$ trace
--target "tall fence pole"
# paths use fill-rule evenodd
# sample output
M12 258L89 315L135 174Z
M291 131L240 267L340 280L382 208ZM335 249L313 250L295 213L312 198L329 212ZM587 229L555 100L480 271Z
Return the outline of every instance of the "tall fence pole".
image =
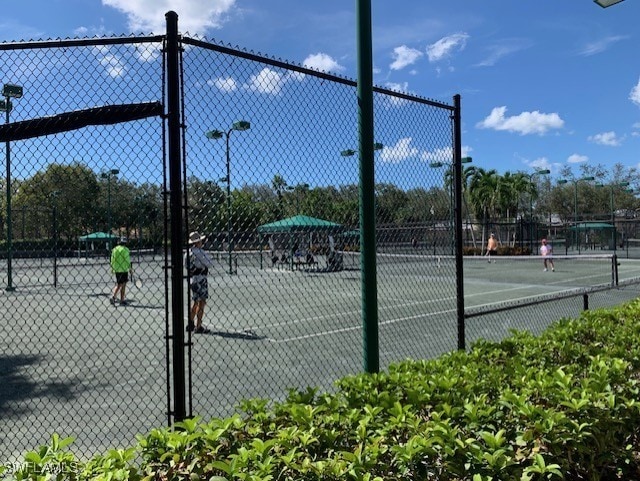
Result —
M376 220L375 197L374 140L372 38L371 27L371 0L356 0L358 69L357 92L359 115L360 191L360 226L362 285L363 360L365 371L371 373L379 372L378 306L377 301L376 256Z
M182 235L183 214L182 209L181 152L180 95L178 15L174 12L169 10L166 14L167 36L167 121L170 200L170 209L171 221L170 225L171 285L172 292L171 301L172 327L173 403L173 421L178 422L186 418L185 375L184 314Z
M457 314L458 326L458 350L466 350L465 331L464 294L463 253L463 240L462 187L461 129L461 99L459 93L453 97L454 103L453 119L454 123L454 191L455 231L455 259L456 281Z

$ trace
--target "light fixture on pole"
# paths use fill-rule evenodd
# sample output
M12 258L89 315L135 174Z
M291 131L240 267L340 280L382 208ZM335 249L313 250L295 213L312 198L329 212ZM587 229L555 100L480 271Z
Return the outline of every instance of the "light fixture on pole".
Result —
M607 8L623 1L625 0L595 0L593 1L603 8Z
M12 263L13 249L12 240L11 193L11 171L10 148L10 143L7 139L6 144L6 216L7 226L6 230L7 236L7 284L6 291L11 291L15 290L12 281ZM7 114L5 119L7 124L10 122L10 112L13 106L10 98L21 98L23 95L23 87L13 84L6 83L3 87L2 95L5 99L0 101L0 111L3 111Z
M347 149L340 152L341 156L346 157L354 156L357 152L356 150L351 149ZM381 143L377 142L373 144L373 150L376 151L382 150L385 146Z
M540 169L528 175L529 179L529 186L531 190L529 197L530 199L530 230L529 234L530 240L530 252L533 253L533 192L533 179L536 175L540 176L541 175L546 175L550 174L550 170L546 169Z
M229 274L233 275L233 262L232 257L234 246L233 237L231 193L230 152L230 136L232 131L245 131L250 129L250 122L242 120L233 123L230 129L226 131L214 130L206 132L205 136L209 139L216 140L226 137L226 177L220 180L226 180L227 186L226 198L227 208L227 225L229 265Z
M111 177L119 174L119 169L112 169L101 173L101 178L107 179L107 236L108 234L107 243L108 249L112 248L111 247L112 226L111 211Z

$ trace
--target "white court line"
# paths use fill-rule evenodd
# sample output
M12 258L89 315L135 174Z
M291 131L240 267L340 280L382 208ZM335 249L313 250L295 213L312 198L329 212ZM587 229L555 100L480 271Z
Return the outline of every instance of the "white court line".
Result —
M270 342L277 343L282 343L309 339L318 337L322 337L346 332L350 332L362 329L362 325L355 326L316 333L309 334L293 337L276 340L269 338ZM457 309L449 309L437 312L433 312L393 319L381 322L378 325L383 326L414 319L423 318L455 312Z
M568 279L564 278L560 279L556 282L541 284L517 284L512 287L473 294L465 294L465 299L478 297L482 297L516 291L524 289L539 288L550 285L558 285L562 283L570 282L591 277L599 277L602 275L594 275ZM271 338L266 338L271 342L278 343L301 340L337 334L361 329L362 325L360 325L316 333L308 334L299 336L275 340ZM360 310L352 310L340 313L336 313L299 319L289 322L285 322L263 326L259 329L288 326L295 324L315 321L342 316L352 315L361 312ZM419 301L413 301L402 304L396 304L380 308L380 310L396 309L421 305L426 305L434 303L455 300L455 295L442 298ZM396 318L385 321L379 323L380 326L389 325L413 319L422 318L454 312L456 309L451 309L430 313L432 312ZM514 302L537 298L537 295L530 295L521 297L508 299L510 302ZM475 308L493 305L496 302L468 306ZM554 272L549 275L556 275L558 272Z

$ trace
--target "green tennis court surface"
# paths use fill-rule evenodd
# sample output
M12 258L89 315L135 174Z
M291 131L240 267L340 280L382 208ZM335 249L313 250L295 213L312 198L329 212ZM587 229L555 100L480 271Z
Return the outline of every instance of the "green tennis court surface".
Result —
M0 306L7 315L0 327L3 375L0 460L16 456L35 446L22 444L21 439L33 440L33 432L42 433L42 444L53 431L78 438L77 445L88 454L115 446L128 446L137 434L166 423L165 325L170 289L166 288L164 261L158 257L134 258L136 274L144 280L143 288L128 287L129 306L112 307L108 301L113 282L106 259L63 259L56 266L57 289L53 287L53 265L43 260L14 261L14 292L0 292ZM343 256L343 271L330 272L325 256L317 256L318 266L291 270L284 266L274 266L256 253L238 255L233 276L228 274L228 256L215 252L218 262L209 274L209 296L204 322L212 333L191 336L193 413L207 417L230 414L240 399L252 397L281 398L289 388L315 386L330 390L335 379L362 371L362 325L361 278L356 254ZM381 369L404 358L430 358L457 348L455 260L447 256L407 255L393 257L379 255L377 280ZM555 257L555 272L543 272L541 258L497 258L494 264L481 257L464 259L465 306L471 308L612 282L612 266L610 257ZM516 311L473 318L467 322L467 342L479 337L500 338L512 328L540 330L559 317L557 305L544 304L521 313ZM637 288L604 292L601 303L611 305L637 297ZM640 262L621 258L617 267L620 280L640 277ZM562 316L577 316L581 309L580 302L561 311ZM101 423L105 413L114 413L110 424ZM6 270L0 270L0 282L6 283Z

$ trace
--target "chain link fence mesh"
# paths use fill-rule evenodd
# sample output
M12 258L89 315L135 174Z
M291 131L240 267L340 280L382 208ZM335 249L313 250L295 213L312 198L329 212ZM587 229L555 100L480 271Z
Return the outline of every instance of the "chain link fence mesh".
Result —
M162 119L158 116L114 125L90 125L85 128L14 141L0 147L3 168L9 158L10 176L2 175L0 207L0 308L3 320L0 324L0 460L16 459L25 452L47 442L53 432L76 438L79 451L87 455L117 445L130 445L134 434L167 422L165 339L165 275L163 250L164 227ZM12 107L4 120L12 123L51 119L60 114L106 106L162 100L162 38L136 39L113 38L2 45L3 81L23 87L22 98L9 98ZM120 237L128 237L135 273L145 280L143 288L128 284L129 306L111 306L109 300L115 281L109 265L110 249ZM62 120L58 126L62 131L70 126ZM12 225L11 246L7 230Z
M281 399L289 389L331 389L335 379L363 371L362 282L360 270L358 114L355 82L200 39L184 37L181 55L184 225L170 225L164 123L161 114L121 123L92 122L81 128L4 143L7 171L0 201L0 308L5 322L0 323L0 460L19 459L24 452L46 442L52 432L77 438L74 450L81 456L133 444L136 434L171 422L172 398L171 318L172 280L177 278L185 290L184 325L188 326L193 293L188 287L196 274L171 271L168 228L183 230L185 267L191 267L189 238L193 232L206 238L203 248L213 262L206 276L209 292L202 323L208 332L186 331L188 415L223 416L235 411L240 400L253 397ZM404 358L432 358L457 347L452 106L408 95L375 88L375 140L377 280L381 368ZM0 44L5 79L24 88L22 98L12 98L7 124L108 106L165 101L164 36L154 37L103 38ZM575 316L585 307L580 296L546 304L545 310L527 307L467 319L467 343L479 338L500 339L512 328L540 331L555 319ZM109 302L115 282L109 263L110 250L120 237L127 237L137 283L127 284L127 306ZM637 290L631 283L623 288L590 294L590 308L614 305L636 296Z
M291 388L303 389L310 385L329 391L335 379L362 371L361 275L359 269L359 167L356 87L353 82L248 54L230 57L224 47L193 39L199 48L186 48L183 56L184 78L188 231L207 236L205 248L216 261L208 276L209 297L203 323L210 333L191 335L193 413L228 414L240 397L255 396L278 399ZM409 357L432 357L455 347L455 274L452 263L437 272L448 281L435 285L428 281L438 268L430 251L434 244L439 252L451 245L451 221L450 196L441 194L446 168L430 168L429 163L452 164L452 109L378 90L375 94L375 145L377 244L388 262L379 264L378 281L381 357L382 364ZM435 218L448 222L435 231ZM439 315L427 304L438 302ZM236 128L242 120L247 130ZM446 300L433 301L434 295Z

